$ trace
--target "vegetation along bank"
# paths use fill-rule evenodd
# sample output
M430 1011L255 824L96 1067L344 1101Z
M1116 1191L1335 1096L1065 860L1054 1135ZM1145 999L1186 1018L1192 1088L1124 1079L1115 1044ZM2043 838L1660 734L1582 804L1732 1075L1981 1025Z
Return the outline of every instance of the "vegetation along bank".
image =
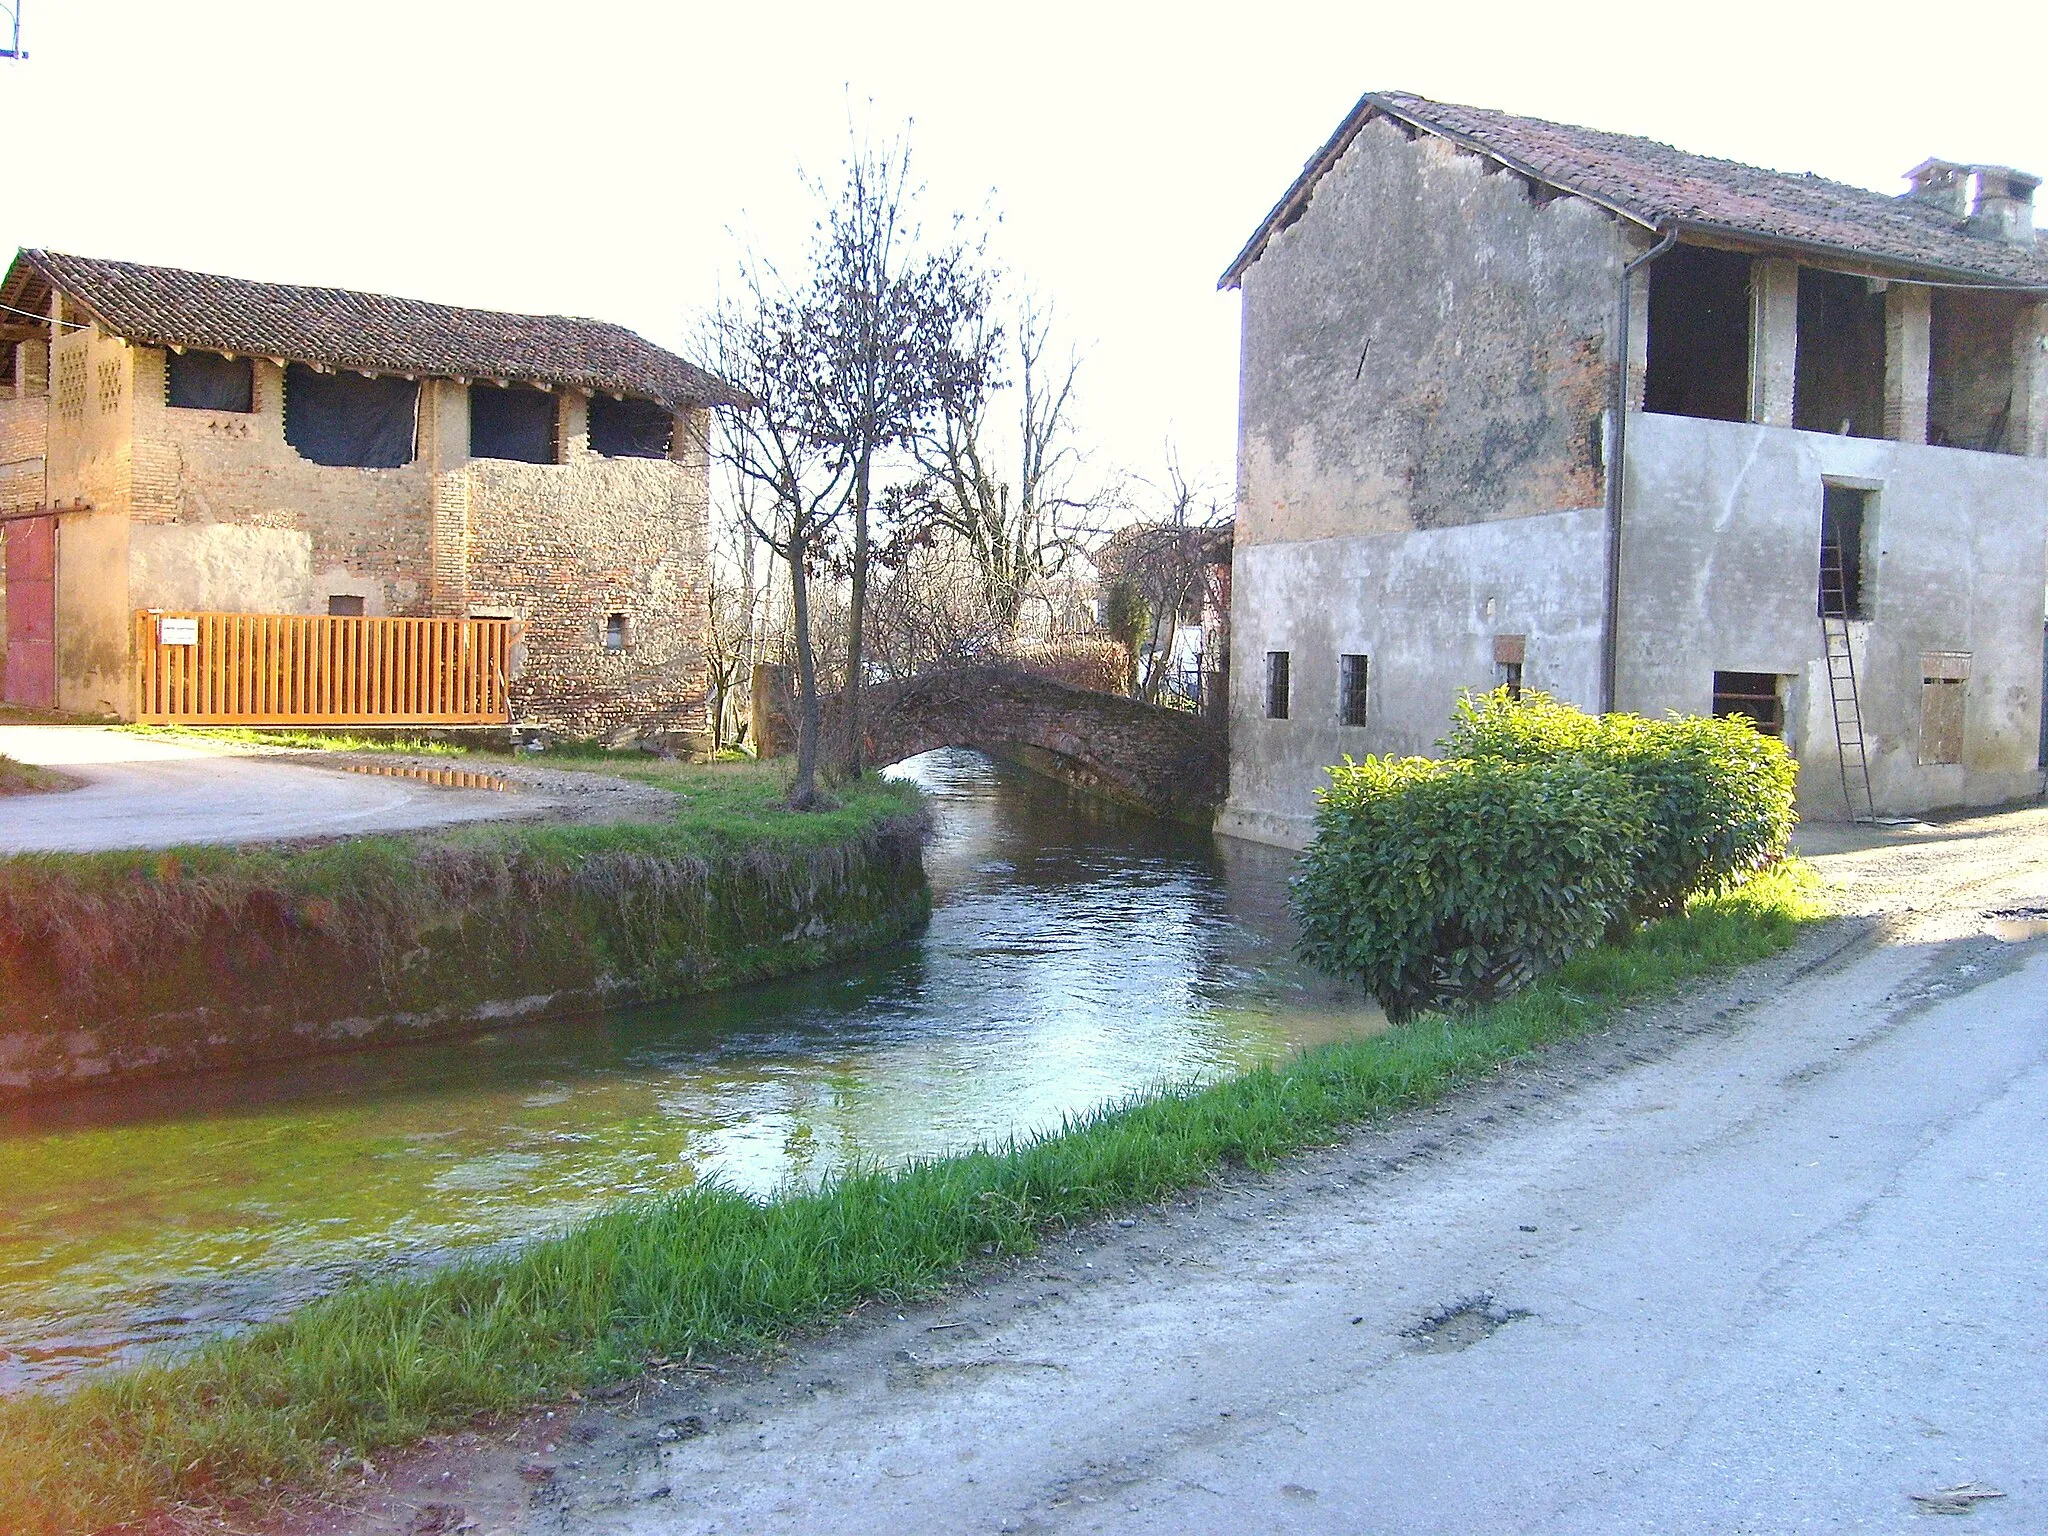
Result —
M649 819L600 823L486 823L421 835L370 837L303 846L215 846L86 854L29 854L0 859L0 1101L85 1084L423 1039L505 1019L686 996L822 966L907 936L928 918L930 900L921 856L928 815L915 787L870 777L839 792L837 808L798 815L781 808L782 780L773 766L676 764L637 759L594 765L670 792L673 809Z

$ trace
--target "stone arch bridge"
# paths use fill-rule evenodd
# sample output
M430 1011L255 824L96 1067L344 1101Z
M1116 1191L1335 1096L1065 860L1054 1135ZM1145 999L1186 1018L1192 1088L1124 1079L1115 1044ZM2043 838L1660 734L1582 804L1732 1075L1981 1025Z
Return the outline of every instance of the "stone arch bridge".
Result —
M965 747L1018 758L1042 771L1162 816L1207 823L1227 789L1227 739L1221 725L1203 716L1073 686L1017 668L985 665L938 670L902 680L869 684L862 692L863 759L872 764L887 764L943 747ZM773 753L793 748L793 701L778 709L767 733ZM840 695L824 699L824 741L838 739L844 710Z

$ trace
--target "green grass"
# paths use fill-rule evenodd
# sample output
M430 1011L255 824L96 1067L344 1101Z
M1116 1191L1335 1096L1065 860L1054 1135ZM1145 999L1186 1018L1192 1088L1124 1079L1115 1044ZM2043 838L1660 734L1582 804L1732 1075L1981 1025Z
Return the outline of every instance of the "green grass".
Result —
M473 750L458 743L411 736L368 736L342 731L322 731L284 728L190 727L129 724L117 728L126 734L215 744L280 747L333 752L373 752L414 755L461 756Z
M1060 1133L882 1171L851 1172L818 1189L761 1202L705 1186L616 1210L513 1256L463 1263L429 1278L356 1284L281 1321L174 1361L94 1379L67 1397L27 1396L0 1405L0 1512L22 1533L91 1531L168 1507L259 1506L279 1488L316 1485L351 1457L638 1372L649 1356L752 1349L831 1321L867 1301L929 1294L978 1261L1030 1251L1047 1230L1160 1199L1235 1165L1263 1168L1386 1112L1426 1103L1544 1045L1597 1028L1619 1005L1669 994L1689 979L1783 951L1819 912L1809 873L1787 865L1638 933L1627 945L1589 953L1514 999L1462 1017L1429 1016L1383 1035L1322 1048L1219 1084L1147 1095L1072 1122Z
M37 765L25 764L4 755L0 755L0 797L65 790L77 787L79 781L69 776Z

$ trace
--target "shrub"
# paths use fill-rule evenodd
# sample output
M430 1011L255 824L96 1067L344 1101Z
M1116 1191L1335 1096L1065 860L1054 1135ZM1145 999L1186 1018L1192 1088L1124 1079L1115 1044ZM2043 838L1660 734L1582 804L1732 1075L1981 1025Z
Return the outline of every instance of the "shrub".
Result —
M1292 888L1305 958L1326 971L1360 980L1397 1023L1426 1008L1483 1002L1503 996L1594 943L1628 907L1635 890L1633 859L1649 832L1646 799L1625 774L1581 756L1522 761L1477 755L1457 760L1369 758L1330 769L1331 785L1319 794L1317 833Z
M1114 640L1084 636L1061 637L1039 647L1021 648L1009 659L1011 664L1025 671L1084 689L1120 695L1128 691L1130 659L1122 646Z
M1793 799L1796 765L1781 741L1758 733L1746 720L1672 716L1660 721L1623 713L1595 717L1540 693L1512 697L1505 689L1461 699L1443 750L1452 759L1533 763L1572 757L1621 773L1636 787L1646 805L1648 836L1635 856L1635 892L1628 915L1637 918L1677 911L1690 896L1720 890L1730 882L1783 856L1794 820Z

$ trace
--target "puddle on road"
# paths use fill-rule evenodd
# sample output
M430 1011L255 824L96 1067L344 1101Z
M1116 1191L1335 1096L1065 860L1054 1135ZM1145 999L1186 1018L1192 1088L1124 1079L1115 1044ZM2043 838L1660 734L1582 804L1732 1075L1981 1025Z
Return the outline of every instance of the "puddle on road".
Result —
M508 792L517 788L512 782L492 773L466 769L431 767L403 764L361 763L337 765L347 772L375 776L401 778L446 788Z
M1990 932L1999 939L2006 942L2019 943L2048 935L2048 907L2030 906L1990 912L1985 915Z

